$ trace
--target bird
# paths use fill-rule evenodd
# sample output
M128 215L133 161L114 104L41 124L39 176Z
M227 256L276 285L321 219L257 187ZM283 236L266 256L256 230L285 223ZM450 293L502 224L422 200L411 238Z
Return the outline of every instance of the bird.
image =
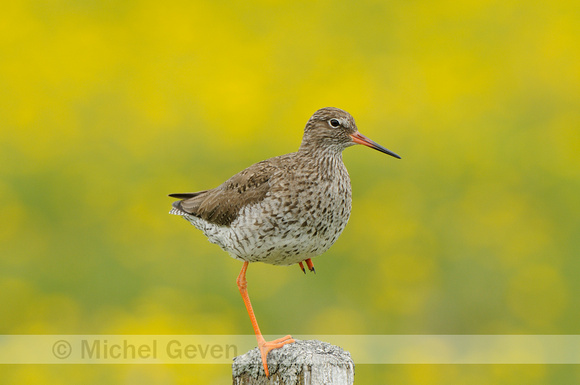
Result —
M236 281L255 333L265 373L269 378L267 359L268 352L295 341L290 335L271 341L265 341L259 327L248 295L246 273L249 263L257 262L285 266L296 264L305 272L304 262L310 271L316 272L311 259L326 252L335 242L346 226L351 212L352 194L349 174L343 162L342 155L343 150L356 144L360 144L400 159L400 156L360 134L353 118L347 111L333 107L325 107L315 112L306 123L298 151L258 162L236 174L215 188L191 193L177 193L168 195L179 200L174 201L170 213L184 218L204 234L210 242L217 244L232 257L244 263Z

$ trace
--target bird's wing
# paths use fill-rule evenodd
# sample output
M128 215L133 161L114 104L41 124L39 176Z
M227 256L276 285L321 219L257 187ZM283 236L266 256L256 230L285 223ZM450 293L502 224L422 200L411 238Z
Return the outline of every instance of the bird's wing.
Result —
M287 163L285 159L286 155L257 163L233 176L221 185L213 189L195 193L171 194L170 196L182 199L173 203L173 208L181 212L199 217L211 223L228 227L237 217L241 209L245 206L259 202L264 199L271 188L271 178L282 170Z

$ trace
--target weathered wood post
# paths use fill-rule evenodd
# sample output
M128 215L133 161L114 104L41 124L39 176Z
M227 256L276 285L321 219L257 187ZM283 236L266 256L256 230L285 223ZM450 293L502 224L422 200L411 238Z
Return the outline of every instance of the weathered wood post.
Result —
M331 385L352 385L354 381L354 364L350 353L337 346L317 340L310 340L304 341L298 340L294 343L288 344L279 349L272 350L268 356L269 378L265 376L258 347L240 356L234 358L233 368L233 385L316 385L320 384Z

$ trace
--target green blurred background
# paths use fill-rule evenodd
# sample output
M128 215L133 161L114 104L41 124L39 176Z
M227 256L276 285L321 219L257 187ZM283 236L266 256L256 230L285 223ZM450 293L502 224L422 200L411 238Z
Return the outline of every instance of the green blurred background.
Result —
M264 334L580 334L580 3L576 1L358 1L249 1L245 2L69 1L5 1L0 17L0 334L249 334L253 332L234 281L241 266L182 219L167 214L171 201L165 194L211 188L256 161L297 150L306 119L318 108L335 105L352 113L362 133L404 157L400 161L360 146L344 151L353 186L353 210L349 225L333 248L315 261L317 275L303 275L297 267L249 266L249 292ZM114 365L24 366L0 367L1 384L154 384L229 383L231 369L225 365ZM453 365L358 365L355 383L424 384L579 384L578 366Z

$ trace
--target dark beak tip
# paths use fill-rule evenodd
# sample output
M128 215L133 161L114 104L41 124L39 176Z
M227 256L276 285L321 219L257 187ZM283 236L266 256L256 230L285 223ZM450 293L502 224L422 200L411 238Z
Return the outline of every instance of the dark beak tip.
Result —
M401 156L391 151L384 148L378 150L380 151L395 158L400 159L401 159Z
M378 144L363 135L358 132L354 132L356 133L351 134L352 141L357 144L361 144L376 150L394 157L398 159L402 158L397 154Z

